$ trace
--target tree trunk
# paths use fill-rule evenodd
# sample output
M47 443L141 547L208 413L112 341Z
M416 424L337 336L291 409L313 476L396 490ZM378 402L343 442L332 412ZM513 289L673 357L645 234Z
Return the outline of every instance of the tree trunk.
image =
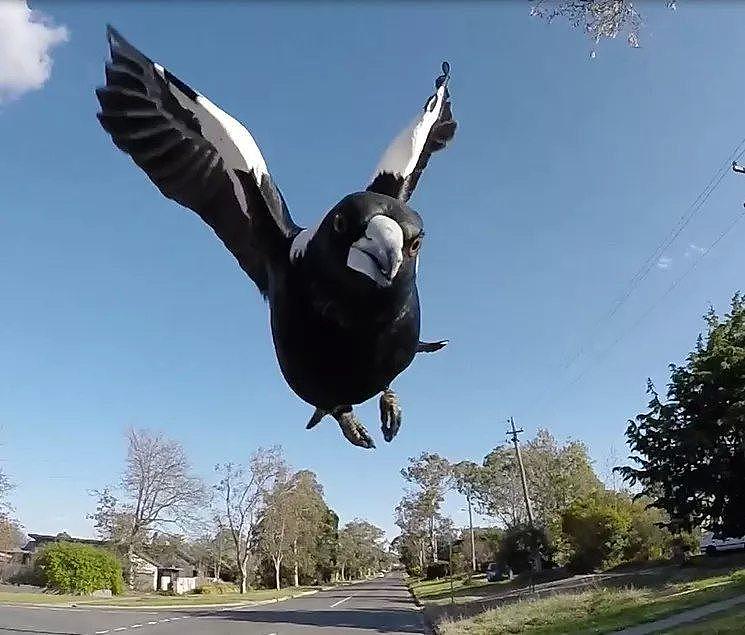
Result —
M470 497L470 493L467 497L469 520L470 537L471 547L472 571L476 572L477 568L475 546L474 529L473 524L471 495Z
M248 552L240 561L239 564L239 573L240 589L240 593L243 594L247 593L247 572Z
M438 557L437 548L437 542L435 532L434 516L431 516L429 521L430 529L430 538L432 554L432 562L437 561Z
M276 560L274 564L275 564L275 577L276 589L279 591L281 587L280 580L280 570L281 562L280 560Z
M299 569L298 556L297 541L296 537L293 543L294 567L294 586L297 587L299 586Z
M130 542L127 549L128 573L128 585L130 589L134 589L134 577L135 565L133 561L134 551L133 544Z
M342 582L345 581L345 567L344 562L341 567L341 571L340 572L341 576L341 580Z

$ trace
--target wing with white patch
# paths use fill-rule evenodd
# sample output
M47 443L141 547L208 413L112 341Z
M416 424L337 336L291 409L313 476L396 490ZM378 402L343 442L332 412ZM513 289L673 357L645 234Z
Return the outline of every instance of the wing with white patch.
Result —
M165 196L193 210L212 228L264 294L268 288L267 264L275 258L287 258L291 241L300 230L293 222L280 192L272 180L260 151L250 133L237 121L158 64L145 57L110 26L106 29L112 58L106 65L106 86L95 90L101 107L98 119L117 147L129 154Z
M457 125L453 119L448 88L450 69L448 62L443 62L442 67L443 74L436 79L435 92L427 101L423 110L410 125L399 134L384 153L367 190L388 195L405 202L409 200L432 154L441 149L453 138Z

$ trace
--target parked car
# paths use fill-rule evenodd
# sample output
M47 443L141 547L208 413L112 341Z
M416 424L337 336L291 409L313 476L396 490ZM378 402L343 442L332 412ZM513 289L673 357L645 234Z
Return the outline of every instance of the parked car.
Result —
M489 583L511 578L509 567L500 565L499 563L493 562L486 567L486 576Z
M739 537L727 537L715 538L713 533L709 532L705 532L702 537L701 546L701 551L712 556L720 552L740 550L745 549L745 536Z

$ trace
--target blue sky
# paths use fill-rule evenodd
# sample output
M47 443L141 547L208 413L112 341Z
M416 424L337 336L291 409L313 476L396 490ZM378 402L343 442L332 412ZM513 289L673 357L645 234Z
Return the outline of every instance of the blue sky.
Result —
M528 3L276 4L217 2L168 3L33 3L69 30L69 41L53 50L54 70L45 87L0 105L0 462L18 485L12 499L27 530L89 534L90 490L116 480L124 460L124 431L129 425L157 428L183 442L198 471L210 480L214 463L243 460L259 445L282 444L292 465L315 470L343 521L362 515L391 531L406 458L427 449L454 459L479 459L505 437L505 417L512 415L530 434L544 426L561 439L583 439L601 470L612 446L622 458L625 421L646 406L645 378L664 384L668 362L677 361L692 347L708 302L721 310L742 283L744 221L605 356L602 350L632 326L743 208L745 181L730 173L614 318L593 327L745 134L745 5L680 3L677 11L641 4L647 23L637 51L620 41L602 42L591 61L589 41L562 22L547 25L530 17ZM349 446L330 420L309 433L303 429L312 409L290 393L279 372L269 336L266 307L234 261L197 217L163 198L128 158L116 151L95 120L94 87L102 82L107 20L139 47L242 121L252 131L299 224L310 224L344 194L362 188L387 143L422 105L444 58L451 61L453 109L460 126L453 146L433 159L411 203L424 216L427 236L420 267L424 338L451 338L446 351L419 359L394 383L405 408L404 426L395 441L368 453ZM361 407L362 417L379 438L376 402ZM567 369L564 364L584 342L584 353ZM448 508L463 523L458 502Z

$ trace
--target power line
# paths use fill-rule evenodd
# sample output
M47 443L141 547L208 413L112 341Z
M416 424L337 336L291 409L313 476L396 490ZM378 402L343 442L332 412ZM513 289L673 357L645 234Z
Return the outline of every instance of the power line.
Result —
M563 391L575 385L586 376L595 364L603 360L609 352L635 330L663 301L690 273L694 271L705 257L715 249L718 245L735 227L745 216L745 210L744 208L714 240L706 249L677 279L673 281L663 294L659 296L648 308L628 329L623 332L605 348L595 355L593 362L578 376L563 388Z
M714 174L707 184L681 216L673 227L647 258L627 284L623 291L612 303L610 309L606 312L591 326L589 339L592 340L603 323L612 319L638 287L647 277L657 261L671 246L696 215L704 206L711 195L717 188L723 179L733 161L741 157L745 151L745 137L732 151L719 169ZM586 351L586 344L581 344L576 352L561 365L561 370L565 370L572 366Z

